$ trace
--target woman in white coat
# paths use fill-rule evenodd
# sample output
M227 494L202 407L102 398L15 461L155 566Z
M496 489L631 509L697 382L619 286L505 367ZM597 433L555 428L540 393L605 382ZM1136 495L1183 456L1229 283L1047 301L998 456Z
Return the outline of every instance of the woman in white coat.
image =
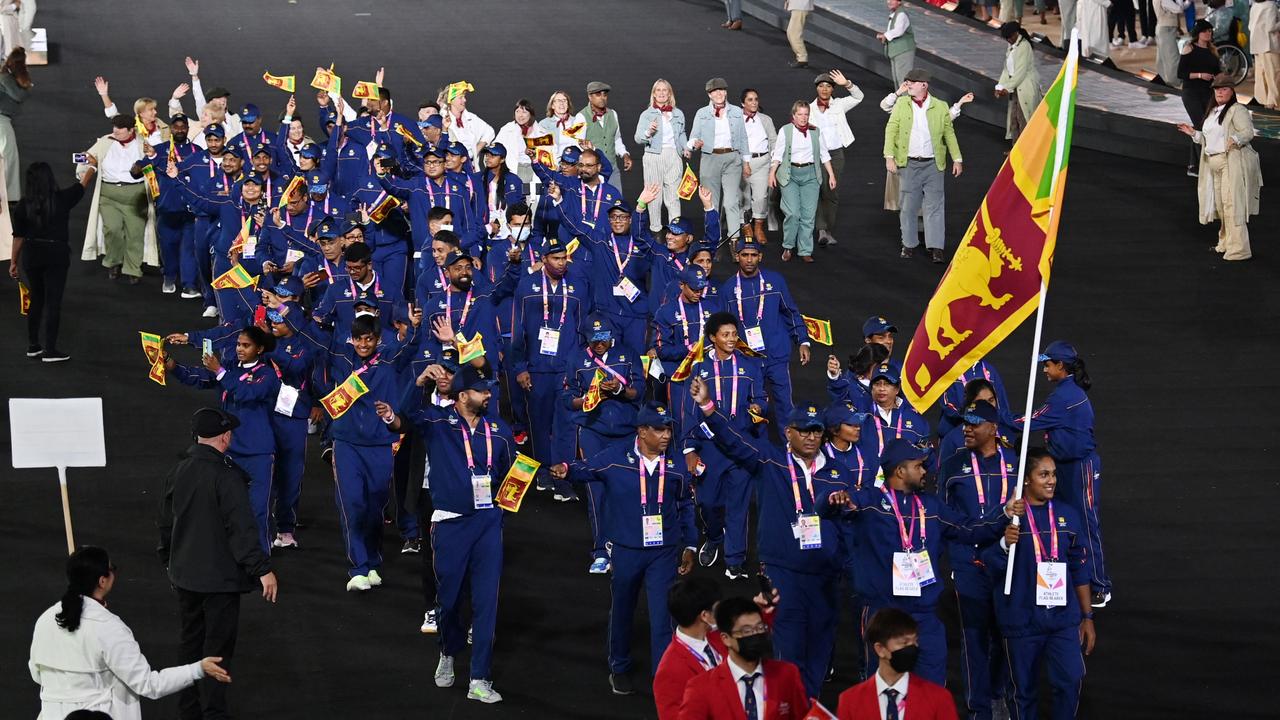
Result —
M198 662L157 671L152 670L129 629L121 619L106 609L106 597L113 588L117 572L104 549L84 545L67 560L68 589L59 603L46 610L36 622L30 653L29 667L32 677L41 687L42 710L37 720L62 720L68 713L80 709L105 711L115 720L141 720L140 698L157 699L179 691L207 675L221 682L230 682L230 677L218 663L223 658L207 657Z

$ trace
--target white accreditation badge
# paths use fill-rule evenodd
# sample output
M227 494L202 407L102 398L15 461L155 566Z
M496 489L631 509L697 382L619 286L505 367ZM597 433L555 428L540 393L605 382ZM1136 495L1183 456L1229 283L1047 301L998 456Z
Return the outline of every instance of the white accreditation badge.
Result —
M1067 579L1066 563L1041 561L1036 564L1036 604L1045 607L1062 607L1067 605Z
M821 518L815 514L801 514L794 525L801 550L822 549Z
M758 325L754 327L747 327L745 330L747 345L754 351L761 352L765 350L765 345L762 330Z
M557 354L560 341L560 330L554 329L545 326L540 328L538 335L539 343L539 352L543 355L555 356Z
M291 386L281 383L274 408L275 412L288 417L291 417L299 396L299 390Z
M630 302L634 302L641 292L628 277L622 276L619 282L613 288L613 295L626 298Z
M488 509L493 508L491 484L491 477L487 474L483 475L473 475L471 479L473 494L473 507L476 509Z
M659 513L658 515L642 515L643 543L645 547L654 547L663 545L663 530L662 517Z
M895 552L893 556L892 569L892 592L894 596L902 596L919 597L921 593L921 583L917 576L918 568L914 553L902 552Z

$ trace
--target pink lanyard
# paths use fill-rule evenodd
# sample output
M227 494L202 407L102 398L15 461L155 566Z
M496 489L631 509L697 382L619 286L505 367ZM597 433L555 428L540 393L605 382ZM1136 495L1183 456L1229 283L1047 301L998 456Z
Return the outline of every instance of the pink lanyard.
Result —
M730 418L736 417L736 412L738 408L738 368L735 351L731 356L732 366L732 392L730 410ZM716 401L718 405L722 402L721 392L721 380L720 367L721 361L716 358L713 350L712 361L715 384Z
M1037 564L1042 562L1043 550L1035 520L1029 506L1026 513L1028 528L1031 532L1034 550ZM1053 504L1050 500L1047 505L1051 541L1050 560L1054 562L1058 561L1059 554L1058 535L1054 523Z
M336 268L335 264L331 270L329 260L322 255L321 258L323 267L329 281L329 283L333 281Z
M427 178L425 183L429 198L430 205L436 208L435 196L435 192L433 188L433 180ZM450 197L450 193L448 192L446 183L441 179L441 191L444 195L444 207L451 210Z
M800 487L796 473L795 467L800 461L790 452L788 452L788 466L797 516L803 514L802 498L800 491ZM814 496L812 481L813 474L816 473L816 460L806 475L806 483L811 501L813 500Z
M381 296L380 283L376 271L373 274L373 291L375 300ZM357 291L357 287L352 277L348 276L349 283L353 301L361 296ZM326 260L326 271L328 270Z
M471 446L471 435L467 429L467 423L464 417L459 424L459 428L462 434L463 442L467 465L471 475L474 476L476 467L473 452ZM491 468L493 455L491 430L489 425L482 416L479 420L479 424L483 426L486 444L486 462L485 467L487 475Z
M642 512L647 512L647 500L648 496L647 491L647 485L645 475L645 458L639 453L638 446L636 452L638 459L638 467L640 491L640 496L642 508ZM661 455L658 459L658 471L659 479L657 501L658 510L656 514L661 514L661 508L665 491L665 464Z
M547 289L550 283L549 277L543 269L542 297L543 309L543 324L548 325L550 314L550 301ZM568 291L566 278L561 278L562 306L559 322L557 329L563 328L567 312Z
M276 363L272 360L271 366L278 378L283 383L283 376L281 371ZM306 380L305 376L297 389L301 390L305 389L307 380ZM289 349L286 347L282 349L284 353L289 354Z
M243 382L252 378L255 372L262 364L260 360L257 360L252 366L245 368L245 372L240 375L239 381Z
M612 235L610 241L610 247L613 253L619 273L619 281L625 276L625 269L631 258L631 254L634 248L634 242L628 237L628 245L624 261L619 253L617 244Z
M736 273L736 298L739 316L744 323L746 322L746 317L743 311L741 273ZM761 324L762 320L764 305L764 295L763 280L761 285L755 326L757 327Z
M377 364L380 353L376 353L358 369L353 372L353 375L359 376L361 375L372 367Z
M679 312L686 349L692 349L694 343L690 336L685 308L685 304L682 297L677 299ZM699 310L696 314L698 319L698 337L701 338L704 332L705 324L700 305Z
M978 460L976 453L971 451L971 466L973 473L980 506L981 509L985 510L985 497L984 484L980 470ZM997 447L999 455L999 462L1002 481L1000 500L1001 505L1005 504L1007 500L1008 478L1007 471L1002 448Z
M627 386L628 383L625 377L607 365L594 355L588 347L587 353L591 360L599 367L619 381L623 386Z
M603 197L604 185L602 181L596 191L594 210L590 220L587 219L587 210L588 208L587 195L589 188L587 185L580 183L580 196L581 216L584 223L594 228L596 224Z
M460 322L454 332L460 331L465 325L473 299L473 290L468 290L462 310ZM452 323L452 304L451 302L452 290L451 284L446 286L446 311L449 317L450 323Z
M877 409L874 410L873 414L878 436L879 450L882 454L885 447L885 443L882 425L882 420ZM895 433L895 439L902 439L903 415L901 412L897 421ZM892 416L892 409L890 412Z
M899 508L896 493L886 486L881 489L890 499L897 522L904 552L912 552L913 543L911 539L915 532L916 516L912 513L911 525L909 531ZM920 519L920 534L922 549L927 538L927 532L924 507L918 495L913 495Z
M857 477L855 484L855 489L860 489L862 475L864 468L864 464L863 457L857 445L851 443L851 449L855 451L858 460ZM826 445L830 455L834 461L837 452L841 452L836 449L833 443L829 442Z

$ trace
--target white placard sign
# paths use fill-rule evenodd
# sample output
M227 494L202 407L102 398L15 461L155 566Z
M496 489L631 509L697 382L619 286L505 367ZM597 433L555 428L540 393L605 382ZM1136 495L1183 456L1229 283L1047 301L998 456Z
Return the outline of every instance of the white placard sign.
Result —
M106 465L102 404L102 398L77 398L55 399L33 398L11 398L9 402L13 468L70 467L101 467Z

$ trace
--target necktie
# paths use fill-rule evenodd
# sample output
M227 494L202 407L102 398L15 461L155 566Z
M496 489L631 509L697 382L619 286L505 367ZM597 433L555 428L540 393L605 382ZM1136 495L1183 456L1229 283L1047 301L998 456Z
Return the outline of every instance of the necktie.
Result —
M704 648L704 653L708 659L711 667L713 668L717 666L718 662L714 651L708 643Z
M746 686L746 691L744 699L744 708L747 720L759 720L757 701L754 693L753 684L760 676L759 672L748 675L744 675L741 679ZM893 718L896 720L896 710Z
M897 699L900 692L892 688L888 688L881 693L886 696L887 701L885 715L885 720L898 720L899 716L898 710Z

